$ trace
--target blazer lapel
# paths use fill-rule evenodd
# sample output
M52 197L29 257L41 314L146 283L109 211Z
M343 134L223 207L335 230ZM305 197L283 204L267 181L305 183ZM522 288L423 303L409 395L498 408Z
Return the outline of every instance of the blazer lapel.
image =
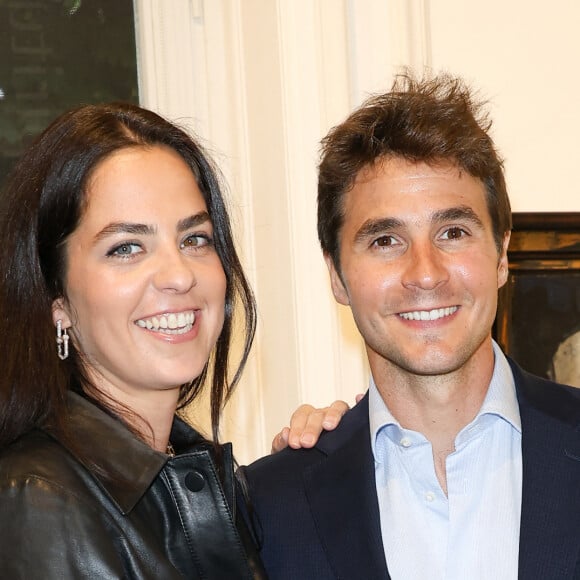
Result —
M306 471L303 478L308 501L329 561L338 578L350 579L369 578L378 579L389 578L386 565L381 535L379 509L376 493L374 469L374 460L372 455L368 422L368 395L342 420L347 422L340 438L333 439L330 448L324 440L318 447L327 454L327 459Z
M512 364L520 406L522 425L522 451L523 469L522 508L520 532L519 578L572 579L579 562L580 540L580 421L579 400L573 390L533 377Z

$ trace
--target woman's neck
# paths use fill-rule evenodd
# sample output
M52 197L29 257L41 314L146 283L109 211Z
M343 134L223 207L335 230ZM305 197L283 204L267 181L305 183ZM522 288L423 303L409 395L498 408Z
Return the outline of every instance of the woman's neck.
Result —
M106 406L110 408L131 426L136 432L140 434L144 441L154 449L161 452L167 452L171 430L179 398L179 388L159 390L137 390L121 389L107 385L97 385L96 390L96 395Z

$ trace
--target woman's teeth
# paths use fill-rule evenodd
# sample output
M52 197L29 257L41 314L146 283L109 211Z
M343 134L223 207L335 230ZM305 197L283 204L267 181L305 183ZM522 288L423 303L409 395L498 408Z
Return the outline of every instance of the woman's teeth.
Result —
M181 312L177 314L173 313L156 316L150 318L137 320L136 324L140 327L156 332L162 332L168 334L183 334L190 331L195 321L195 315L194 311L188 311L186 312Z

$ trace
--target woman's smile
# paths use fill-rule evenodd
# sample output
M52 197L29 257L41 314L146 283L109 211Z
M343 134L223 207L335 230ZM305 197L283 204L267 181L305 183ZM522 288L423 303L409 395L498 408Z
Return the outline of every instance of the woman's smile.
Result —
M190 331L194 324L196 317L194 310L176 313L168 313L137 320L136 323L139 327L163 334L183 334Z

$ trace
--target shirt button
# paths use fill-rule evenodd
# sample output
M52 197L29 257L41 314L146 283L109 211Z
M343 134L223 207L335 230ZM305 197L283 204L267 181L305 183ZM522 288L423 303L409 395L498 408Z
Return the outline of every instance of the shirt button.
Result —
M435 498L435 494L432 492L428 492L425 494L425 498L427 502L433 502Z
M405 448L409 448L412 444L412 441L407 437L403 437L400 441L400 445Z
M185 484L188 489L193 492L197 492L204 488L205 483L205 479L203 475L198 471L194 470L186 475L185 480Z

